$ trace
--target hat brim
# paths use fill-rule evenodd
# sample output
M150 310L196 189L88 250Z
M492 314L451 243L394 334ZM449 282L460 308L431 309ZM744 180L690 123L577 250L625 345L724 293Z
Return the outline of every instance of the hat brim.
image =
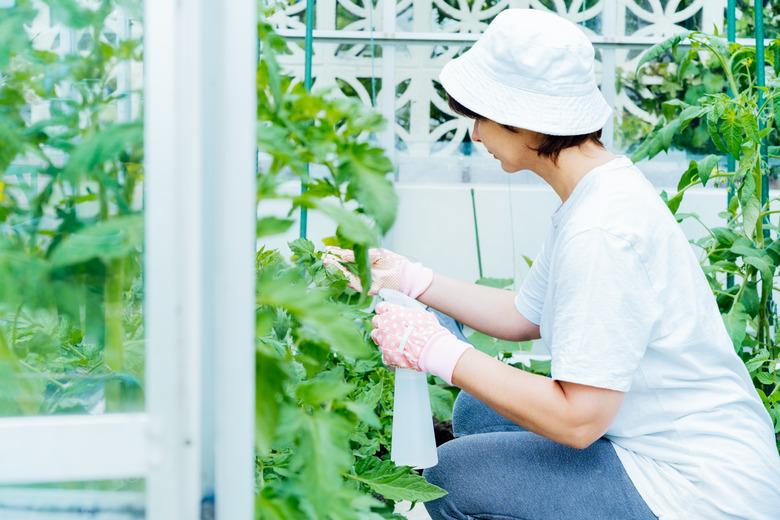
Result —
M610 118L612 111L597 86L586 94L577 96L548 95L517 88L502 83L491 77L474 57L473 49L448 62L440 72L439 80L446 92L461 104L470 110L498 123L556 136L584 135L602 129Z

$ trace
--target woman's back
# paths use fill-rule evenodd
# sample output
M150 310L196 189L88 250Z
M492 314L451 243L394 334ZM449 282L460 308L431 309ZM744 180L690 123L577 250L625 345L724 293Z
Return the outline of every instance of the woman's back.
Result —
M602 291L603 298L625 298L626 330L609 338L620 346L622 332L626 338L625 351L617 350L615 365L621 365L621 355L638 358L623 405L607 433L634 484L654 511L690 511L685 518L777 518L780 513L780 464L771 421L754 388L746 368L734 350L712 292L697 259L682 230L653 187L629 159L621 157L587 174L553 217L553 227L544 252L550 280L571 275L573 257L581 264L602 235L626 247L636 261L636 271L624 270L604 265L604 272L581 280L581 291ZM557 356L572 356L570 347L560 348L559 327L552 326L558 295L553 286L547 288L541 328L543 338L551 348L554 369ZM645 314L636 321L648 324L643 348L633 341L631 314ZM602 363L607 366L592 368L609 378L610 362ZM613 317L594 313L593 320L608 320ZM622 273L633 273L630 279L621 279Z

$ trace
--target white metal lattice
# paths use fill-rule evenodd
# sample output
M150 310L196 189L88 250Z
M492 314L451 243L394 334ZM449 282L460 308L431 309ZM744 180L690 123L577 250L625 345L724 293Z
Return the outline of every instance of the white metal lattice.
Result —
M391 152L407 157L456 156L468 129L469 121L454 116L447 106L436 80L441 67L465 48L501 10L511 7L542 9L553 11L581 25L597 47L597 78L605 95L614 107L617 116L627 112L651 122L653 117L634 104L625 92L617 93L614 84L617 70L635 67L638 57L637 47L645 47L687 28L707 31L722 30L726 0L380 0L376 3L347 0L319 0L316 5L315 45L313 62L314 88L335 88L346 94L356 96L366 104L375 104L394 125L396 149ZM304 30L305 0L299 0L273 14L270 19L277 29L292 40L300 40ZM291 42L291 54L280 61L296 78L302 78L304 58L302 46ZM389 103L377 104L387 83L395 86L395 103L391 110ZM382 63L391 49L395 49L392 69ZM387 12L395 12L393 23L386 23ZM362 33L369 35L368 41L355 39ZM605 133L609 144L612 134L610 127ZM388 10L388 1L395 5ZM338 43L340 39L352 44ZM372 97L372 78L375 93Z

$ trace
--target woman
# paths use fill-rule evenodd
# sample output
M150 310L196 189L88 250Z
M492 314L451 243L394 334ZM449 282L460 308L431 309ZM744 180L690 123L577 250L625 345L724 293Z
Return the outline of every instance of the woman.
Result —
M685 236L651 184L627 157L610 154L599 142L600 132L611 113L594 80L594 50L584 33L573 23L543 11L512 9L499 14L473 48L443 68L440 79L454 110L475 120L471 140L482 143L507 172L531 169L551 186L563 201L553 215L549 234L518 294L450 279L388 250L372 250L372 294L384 287L395 288L491 337L519 341L542 338L552 353L550 379L510 367L459 340L427 312L379 304L372 334L387 364L430 372L463 389L456 403L453 419L455 439L439 447L439 465L424 472L427 479L450 493L426 505L433 520L474 519L745 519L780 520L780 464L771 422L726 331L708 283ZM327 262L351 261L350 252L334 249Z

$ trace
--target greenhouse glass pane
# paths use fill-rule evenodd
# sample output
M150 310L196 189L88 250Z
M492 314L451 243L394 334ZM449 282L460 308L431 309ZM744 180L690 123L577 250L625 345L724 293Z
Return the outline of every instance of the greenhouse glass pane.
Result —
M146 518L145 509L145 482L141 480L120 480L116 481L99 481L43 484L32 486L0 486L0 517L16 520L142 520Z
M47 3L24 0L0 0L0 195L0 416L59 414L89 414L143 409L144 368L143 267L143 164L141 0L96 3L79 0Z

